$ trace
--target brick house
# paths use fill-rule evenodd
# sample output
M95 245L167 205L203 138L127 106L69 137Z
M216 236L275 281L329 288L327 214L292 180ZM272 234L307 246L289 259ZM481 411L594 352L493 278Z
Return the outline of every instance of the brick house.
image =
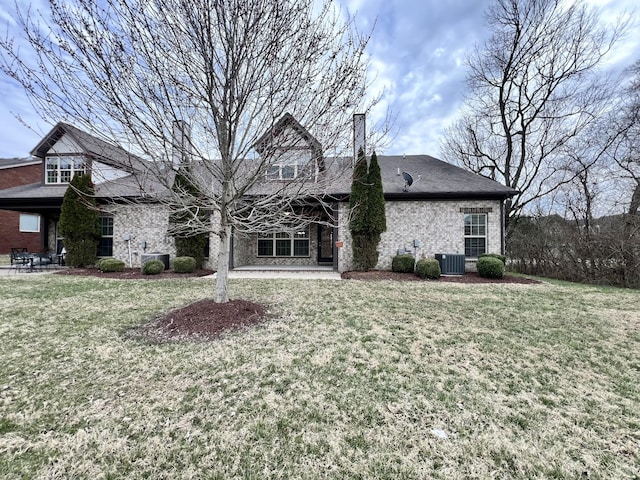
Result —
M392 257L400 251L409 251L419 257L440 254L456 254L472 264L480 253L504 253L504 201L517 192L488 178L480 176L427 155L379 156L386 204L387 230L381 237L378 269L390 269ZM41 248L59 249L61 240L57 233L57 222L66 185L75 172L92 172L101 209L102 237L98 253L102 256L114 256L133 266L139 266L142 254L152 252L175 254L174 240L167 234L169 211L160 203L117 202L119 198L134 199L144 193L135 179L144 169L145 162L112 145L101 141L69 125L60 123L30 153L41 161L41 180L31 185L0 190L0 207L42 214L45 225ZM340 272L352 269L351 239L348 224L351 174L336 175L331 184L331 208L325 221L311 223L297 230L232 236L230 268L246 266L291 265L304 266L327 265ZM331 175L332 169L346 166L350 170L354 158L323 158L320 143L287 113L273 128L289 133L278 138L293 138L295 146L283 159L270 165L254 194L303 174L312 181ZM354 128L354 149L364 141L364 117L356 114ZM211 235L208 266L215 269L218 249L217 237ZM275 138L268 132L255 144L259 154L265 154L264 139ZM403 172L409 173L415 180L409 187ZM127 171L119 171L114 166L128 164Z
M43 244L41 222L40 215L27 212L0 210L0 254L9 254L12 248L25 248L31 251L38 251ZM30 158L14 159L0 159L0 190L29 184L39 181L41 177L41 160L37 158Z

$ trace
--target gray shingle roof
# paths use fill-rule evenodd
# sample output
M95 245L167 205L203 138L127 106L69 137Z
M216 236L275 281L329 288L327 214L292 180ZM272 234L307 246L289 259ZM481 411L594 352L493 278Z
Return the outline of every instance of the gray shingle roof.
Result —
M68 134L84 151L84 153L103 163L131 172L142 171L144 168L145 161L121 148L115 145L109 143L64 122L59 122L52 129L38 144L30 153L34 156L43 158L49 150L63 135Z
M378 160L381 170L385 198L391 200L465 198L503 199L515 195L516 191L488 178L473 173L427 155L388 156L380 155ZM149 164L119 147L110 144L65 123L58 123L31 152L35 157L42 157L66 132L90 155L102 162L116 166L132 162L135 167L131 172L141 173ZM103 198L141 197L143 192L152 196L164 193L165 187L150 177L143 180L144 188L140 187L137 177L131 175L97 185L96 195ZM46 185L35 183L0 191L0 202L5 204L22 202L31 203L38 200L61 201L67 186ZM324 192L337 197L348 197L351 187L351 158L328 158L323 160L327 166L325 174L331 182ZM276 182L263 181L254 186L252 193L256 195L274 192L279 188ZM412 175L415 183L404 191L405 183L401 172L407 172ZM39 160L33 157L29 159L6 159L7 163Z
M0 158L0 169L5 169L25 166L38 164L42 162L41 158L31 157L26 158Z
M378 156L383 184L383 189L386 197L391 198L413 197L418 198L451 198L468 197L505 198L515 195L517 191L503 185L498 182L427 155L409 155L405 156ZM402 191L405 185L402 173L406 171L413 177L414 181L413 185L407 188L407 192Z

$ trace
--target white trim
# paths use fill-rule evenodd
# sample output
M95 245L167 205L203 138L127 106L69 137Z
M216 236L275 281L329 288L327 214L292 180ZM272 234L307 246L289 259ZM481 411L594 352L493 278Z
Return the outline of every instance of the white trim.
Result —
M41 216L37 214L20 213L19 222L19 231L22 233L40 233L41 229ZM23 218L27 218L27 217L31 218L35 218L37 221L37 226L35 230L31 229L27 229L26 227L23 227Z

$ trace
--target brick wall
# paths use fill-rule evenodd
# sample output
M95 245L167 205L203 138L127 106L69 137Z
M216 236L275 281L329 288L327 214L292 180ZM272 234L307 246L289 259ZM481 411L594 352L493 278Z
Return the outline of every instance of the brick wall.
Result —
M418 239L420 245L416 252L417 257L432 257L437 253L455 253L464 254L464 214L461 209L481 208L485 211L490 210L487 214L487 252L501 253L501 234L500 201L392 201L386 203L387 231L382 234L378 250L380 254L376 269L391 270L391 260L401 248L414 251L413 242ZM353 268L351 238L348 226L348 203L341 203L339 207L339 226L338 241L343 241L343 247L339 249L339 271L347 271ZM472 269L474 265L469 265L468 269Z
M141 255L154 252L168 253L171 259L175 258L176 253L174 239L167 235L169 212L167 208L161 205L146 205L137 205L112 206L104 209L114 216L113 249L113 256L122 260L129 266L129 243L131 248L131 262L133 267L141 267ZM210 238L210 255L209 260L205 262L205 267L214 269L217 262L218 238L212 234ZM130 242L123 240L125 234L130 236ZM146 242L146 248L142 249L142 242Z
M30 251L39 251L41 248L41 233L23 232L19 232L19 223L20 213L6 210L0 210L0 254L9 254L11 247L22 247L26 248ZM3 169L0 169L0 189L4 189L37 182L41 180L41 164L36 164ZM41 229L44 228L44 218L41 218Z
M16 186L25 185L41 181L42 175L41 171L42 167L41 162L40 164L20 166L10 168L0 169L0 189L4 189Z

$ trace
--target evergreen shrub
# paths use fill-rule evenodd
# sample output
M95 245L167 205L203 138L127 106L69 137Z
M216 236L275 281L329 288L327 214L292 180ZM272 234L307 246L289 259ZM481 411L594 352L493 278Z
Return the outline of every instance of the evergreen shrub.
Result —
M142 269L142 273L145 275L156 275L162 273L164 270L164 263L159 260L148 260L143 264Z
M111 272L120 272L124 270L125 265L124 261L114 258L108 258L101 259L98 263L98 268L102 273Z
M478 258L477 265L478 274L482 277L489 278L502 278L504 274L504 270L505 266L503 262L498 258L486 256Z
M415 268L415 260L413 256L409 254L401 254L393 257L392 262L392 271L397 272L406 273L410 273L414 272Z
M492 253L484 253L486 254L482 254L477 258L485 258L483 257L496 258L503 262L502 263L506 265L506 256L498 254Z
M421 278L436 279L440 277L441 273L439 262L437 260L430 258L423 258L416 262L415 270L417 275L421 277Z
M191 273L195 270L196 266L196 262L195 258L188 256L181 256L175 258L173 264L173 268L174 272L179 273Z

